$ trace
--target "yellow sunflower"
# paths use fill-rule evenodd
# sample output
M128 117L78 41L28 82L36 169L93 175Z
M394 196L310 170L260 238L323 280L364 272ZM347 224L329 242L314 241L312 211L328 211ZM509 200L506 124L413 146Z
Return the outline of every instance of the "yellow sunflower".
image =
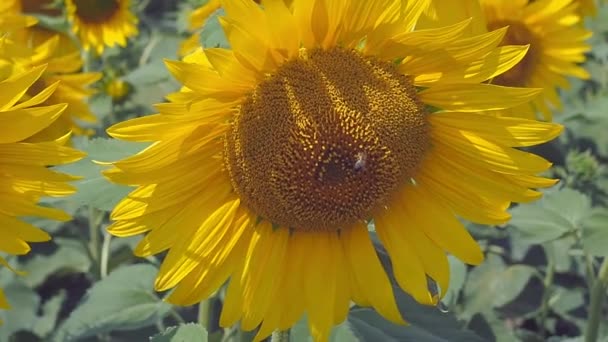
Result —
M569 87L569 83L566 77L571 76L583 79L589 79L589 73L583 68L579 64L585 61L585 52L590 51L590 45L584 41L590 37L592 33L580 25L581 18L577 12L578 6L577 1L569 0L537 0L532 2L524 1L498 0L481 0L488 29L491 30L508 25L509 29L502 44L530 44L530 48L525 58L517 65L507 72L495 78L491 83L508 86L522 86L543 88L542 96L538 97L528 109L520 108L519 113L529 117L535 117L536 112L541 112L545 120L552 120L552 111L562 109L558 89L565 89Z
M511 202L529 202L542 196L532 188L549 187L556 181L536 176L550 167L550 162L516 148L538 144L555 138L563 127L550 123L478 113L498 111L528 103L540 90L508 87L482 83L516 65L528 51L526 46L500 46L506 27L470 38L465 36L470 20L443 28L415 31L416 22L430 1L370 0L333 1L295 0L290 9L281 1L262 1L262 7L249 0L226 0L221 3L227 15L219 19L233 50L217 48L201 49L181 61L166 62L170 71L185 87L168 97L171 102L157 105L158 114L118 123L107 131L115 138L153 143L139 153L118 162L105 174L111 181L138 187L115 207L109 232L119 237L147 233L134 252L143 257L167 251L154 286L159 291L174 289L167 300L185 306L204 300L229 279L220 325L229 326L240 320L244 330L260 327L256 339L267 337L274 329L287 330L306 312L314 340L326 341L332 327L346 319L350 301L372 307L392 322L404 322L394 302L392 287L369 238L368 225L373 220L377 235L389 253L398 285L422 303L435 305L448 287L449 271L446 252L472 265L482 262L483 254L458 217L485 224L503 224L511 218L507 210ZM427 276L439 284L440 296L434 296L427 287Z
M81 128L81 122L96 123L96 117L90 110L86 102L87 97L94 92L88 87L102 76L97 72L81 72L83 62L78 47L67 35L49 30L37 25L14 32L14 40L25 48L30 50L24 58L16 58L12 61L17 73L41 65L47 65L46 71L28 91L27 95L33 96L40 90L60 80L58 88L48 99L46 104L68 103L68 107L60 118L51 125L36 135L35 139L43 140L56 139L66 134L70 131L77 135L90 135L93 130ZM47 7L51 1L46 1L37 2L21 0L16 2L11 13L16 14L26 13L57 14L56 10L52 10ZM28 99L25 95L23 100Z
M130 0L65 0L65 4L67 9L67 16L72 25L72 30L79 38L85 50L88 51L92 49L99 55L103 53L105 46L112 47L118 45L125 48L128 38L138 34L138 30L137 26L138 20L130 10Z
M36 204L43 196L59 197L71 194L75 190L68 182L76 178L53 171L46 166L69 163L80 159L84 154L65 146L68 136L53 140L38 142L30 141L31 137L49 126L60 117L67 106L66 104L43 105L57 88L57 83L50 85L25 101L19 101L45 72L45 66L32 67L29 71L8 78L0 82L0 157L0 251L12 255L22 255L28 253L30 249L28 243L46 241L51 238L47 233L21 220L20 217L36 216L65 221L70 219L69 215L57 209L40 206ZM8 308L8 303L0 290L0 308ZM5 259L0 256L0 264L10 268Z

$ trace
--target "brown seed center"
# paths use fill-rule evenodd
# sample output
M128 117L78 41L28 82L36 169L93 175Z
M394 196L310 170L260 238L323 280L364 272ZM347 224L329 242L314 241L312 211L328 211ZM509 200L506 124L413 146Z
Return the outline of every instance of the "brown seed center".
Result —
M362 56L356 51L334 48L327 51L302 49L299 58L285 64L259 85L240 107L225 140L225 162L235 190L249 209L276 225L299 230L335 230L347 227L359 220L366 220L373 209L384 204L397 187L407 182L424 156L429 144L428 126L424 106L418 101L415 88L409 78L399 73L393 64Z
M87 23L104 23L114 16L120 8L119 0L73 0L76 8L76 16L81 20Z

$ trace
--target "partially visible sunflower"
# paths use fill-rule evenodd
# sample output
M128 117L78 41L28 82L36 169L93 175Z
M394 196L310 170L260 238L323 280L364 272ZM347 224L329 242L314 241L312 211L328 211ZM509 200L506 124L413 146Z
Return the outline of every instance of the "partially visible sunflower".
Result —
M249 0L225 0L220 3L227 15L219 19L232 49L200 49L180 62L166 62L169 69L185 88L169 96L171 103L157 104L158 114L116 124L107 131L113 138L154 143L139 153L116 163L106 174L112 181L138 187L115 207L109 232L120 237L148 233L134 251L138 256L148 256L167 251L154 286L159 291L174 289L167 300L184 306L202 301L230 279L219 324L229 326L240 320L243 330L259 329L256 340L266 337L275 329L287 330L306 312L314 340L326 341L332 327L346 319L350 301L373 308L393 322L404 323L394 299L391 283L379 260L368 233L368 224L372 219L378 236L390 255L397 283L421 303L435 305L449 286L448 252L470 264L479 264L484 255L457 217L485 224L502 224L511 219L507 209L512 202L528 202L541 198L541 193L531 189L551 186L557 181L536 176L550 167L550 162L516 147L536 145L557 137L563 128L556 124L479 113L500 111L527 103L540 93L538 89L507 87L482 83L514 67L526 54L527 46L499 46L506 33L506 27L468 38L468 21L432 30L413 31L429 0L363 0L333 1L329 7L324 0L295 0L290 9L281 1L263 1L263 8ZM428 289L428 277L438 283L441 293L437 297Z
M500 0L481 0L488 29L491 30L509 25L509 29L501 45L518 44L530 44L530 48L524 59L517 65L507 72L495 78L491 83L508 86L521 86L543 88L542 96L534 100L531 107L519 108L510 114L519 115L523 114L530 118L534 118L537 112L541 112L545 120L551 120L553 111L562 109L558 92L559 88L566 89L570 86L566 77L571 76L583 79L589 79L589 73L583 68L579 64L585 61L585 52L590 51L590 45L584 41L593 34L580 25L581 18L577 11L579 3L572 0L537 0L532 2L524 1Z
M488 32L479 0L432 0L427 8L422 14L417 24L417 29L424 29L440 27L455 24L467 19L472 18L473 19L467 31L468 35L477 35Z
M43 105L57 88L58 83L50 84L23 100L24 96L44 73L46 66L36 66L18 74L11 61L17 58L25 59L30 50L10 40L15 32L36 23L32 18L13 14L8 11L13 4L8 1L0 5L0 66L2 66L0 74L0 251L12 255L21 255L30 252L29 242L38 242L50 239L49 235L37 228L21 220L22 217L37 216L60 220L68 220L70 216L60 210L36 205L43 196L65 196L74 192L74 188L67 183L75 178L52 171L47 166L68 163L82 158L82 153L65 146L68 137L64 136L58 139L40 142L31 141L32 137L49 126L62 115L66 108L66 104ZM0 308L7 309L9 303L0 289ZM0 265L10 268L6 260L0 256Z
M595 0L576 0L574 1L579 3L579 9L578 11L580 15L584 17L587 16L596 16L598 11L597 4Z
M89 135L94 132L90 129L82 128L80 121L91 123L96 122L96 117L90 110L86 100L94 91L88 87L102 77L100 72L81 72L83 63L79 50L72 40L65 34L54 32L36 25L15 32L13 39L23 47L30 50L24 58L14 58L15 72L21 72L40 65L47 65L46 71L28 91L23 100L52 84L60 81L56 91L49 97L45 104L67 103L68 107L60 118L51 125L37 134L33 139L46 140L56 139L71 132L77 135ZM49 3L21 0L14 3L13 14L30 13L41 13L46 14L57 13L46 7Z
M72 25L72 30L79 38L85 50L94 50L98 55L102 54L105 47L112 47L118 45L125 48L128 38L138 34L138 30L137 26L138 20L130 10L131 0L65 0L67 12L67 16Z

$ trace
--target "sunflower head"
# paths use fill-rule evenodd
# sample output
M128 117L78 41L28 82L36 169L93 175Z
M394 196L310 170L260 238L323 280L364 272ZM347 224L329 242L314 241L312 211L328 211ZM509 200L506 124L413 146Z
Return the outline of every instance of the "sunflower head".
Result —
M225 138L225 163L235 190L249 208L275 224L296 229L336 230L369 218L371 210L379 204L385 203L391 193L411 176L422 159L429 142L426 109L418 100L411 79L399 73L394 64L363 56L355 51L337 48L327 50L320 49L302 50L297 59L287 62L274 74L257 85L247 100L242 103ZM262 133L273 141L260 142L258 134Z
M138 34L137 24L138 20L130 10L130 0L65 0L65 4L67 9L67 16L72 26L72 31L79 37L83 47L86 50L93 50L98 54L102 54L105 47L112 47L118 45L125 48L128 38Z
M167 61L169 70L185 87L167 97L171 102L156 105L160 113L115 124L107 133L119 139L154 142L142 152L115 163L105 174L113 181L138 187L113 209L110 232L120 237L147 233L134 252L145 257L168 250L155 284L157 290L175 289L167 300L184 306L201 301L229 281L220 324L227 326L239 320L246 331L259 327L257 341L277 329L288 329L306 312L314 339L326 341L332 326L345 320L350 302L372 307L393 322L404 323L393 297L392 285L372 245L367 226L373 220L375 232L389 253L398 285L420 302L434 306L447 289L450 275L446 252L474 265L484 260L480 249L458 218L486 224L503 224L509 220L508 206L513 202L530 202L542 196L535 188L549 187L556 181L536 176L550 167L550 162L517 148L550 141L562 131L559 125L496 115L503 111L527 104L541 92L537 89L494 85L486 82L505 73L524 59L528 46L501 45L508 29L503 28L471 36L470 19L439 28L414 30L429 1L411 0L344 1L296 0L288 7L283 1L271 1L227 0L220 2L227 15L219 19L232 49L200 48L180 61ZM439 297L429 290L428 278L440 285Z
M571 76L583 79L589 78L588 72L577 64L585 61L585 52L590 51L590 46L584 41L591 36L591 32L585 29L579 24L581 19L577 11L577 1L561 1L541 0L528 3L491 0L481 0L488 28L490 30L505 26L509 27L502 44L529 44L530 48L526 56L518 65L492 81L496 84L511 86L525 86L543 88L542 96L532 102L531 110L521 109L522 114L532 118L536 112L541 112L545 120L551 120L551 113L555 110L561 110L561 104L557 90L570 87L566 77ZM519 114L513 111L514 116Z

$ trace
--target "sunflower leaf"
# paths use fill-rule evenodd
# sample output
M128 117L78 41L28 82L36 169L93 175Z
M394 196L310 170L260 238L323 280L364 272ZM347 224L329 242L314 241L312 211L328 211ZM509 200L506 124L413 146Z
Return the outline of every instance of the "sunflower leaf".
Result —
M523 240L529 243L542 243L556 239L571 233L575 233L579 228L582 220L589 214L591 207L591 202L588 196L572 189L565 188L558 191L553 191L546 193L543 199L535 203L522 205L516 207L511 211L513 216L510 224L515 227Z
M171 306L160 299L153 290L153 285L157 270L154 266L147 264L137 264L119 268L93 286L85 296L79 305L59 328L54 337L54 341L61 341L76 340L111 331L132 330L153 324L167 315Z
M14 334L20 331L32 331L36 322L38 317L36 312L40 303L40 299L39 295L19 281L17 280L3 287L6 296L11 306L11 310L0 310L0 319L3 323L0 329L0 341L9 341Z
M592 214L582 223L582 235L583 249L588 253L595 256L608 256L608 209L602 208L598 208L592 212Z
M86 272L90 269L91 262L86 250L81 241L73 239L57 237L51 242L38 247L39 251L44 249L46 251L53 250L48 254L37 254L21 262L18 267L22 270L28 273L28 277L23 277L22 281L30 287L33 288L40 286L50 276L59 272L64 273L77 273Z
M88 139L80 137L73 139L75 147L87 153L86 157L75 163L56 167L56 170L74 175L84 177L80 180L73 182L79 191L66 199L82 206L91 206L98 209L107 211L112 210L118 201L129 193L132 189L128 187L112 183L105 178L101 172L109 166L96 164L92 161L112 162L124 158L139 151L147 145L111 139L100 138Z
M173 326L168 328L163 332L156 335L150 338L150 342L208 342L208 334L206 329L202 325L193 323L189 323L187 324L182 324L178 326Z

